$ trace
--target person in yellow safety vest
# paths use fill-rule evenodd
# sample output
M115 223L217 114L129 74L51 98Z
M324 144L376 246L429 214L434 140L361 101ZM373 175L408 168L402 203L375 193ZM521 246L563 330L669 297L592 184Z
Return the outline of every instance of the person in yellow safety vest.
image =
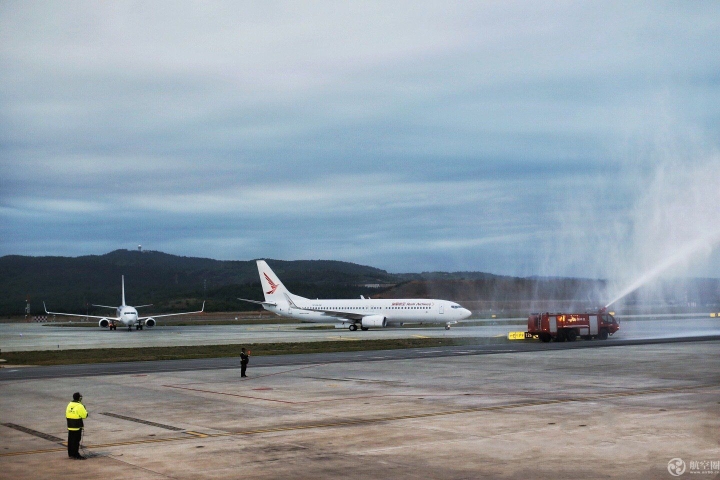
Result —
M73 459L84 460L85 458L79 454L79 447L84 426L83 419L88 417L88 412L82 403L82 396L79 392L73 393L73 401L69 403L66 409L66 416L68 432L68 456Z

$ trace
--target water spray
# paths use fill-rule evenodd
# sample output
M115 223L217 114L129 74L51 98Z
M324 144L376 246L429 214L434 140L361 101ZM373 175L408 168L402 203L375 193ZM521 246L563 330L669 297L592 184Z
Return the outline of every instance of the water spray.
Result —
M636 290L646 283L658 277L667 270L677 264L683 261L687 261L700 251L704 249L711 252L717 243L720 242L720 230L717 230L683 246L679 251L644 273L623 290L611 301L603 308L606 309L613 304Z

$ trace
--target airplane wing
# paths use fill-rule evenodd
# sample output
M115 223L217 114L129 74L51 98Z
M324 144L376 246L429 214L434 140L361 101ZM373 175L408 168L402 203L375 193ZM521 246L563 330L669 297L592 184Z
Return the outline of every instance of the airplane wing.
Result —
M368 316L365 314L361 314L352 312L348 312L332 310L328 309L312 308L305 308L297 306L287 294L285 294L287 300L292 308L307 310L323 313L327 315L332 317L341 318L351 321L361 321L363 317Z
M114 317L89 315L71 314L67 313L53 312L48 311L46 307L44 301L43 304L46 314L77 317L86 318L106 319L109 320L119 320L119 318ZM111 307L114 308L116 307Z
M313 311L320 312L332 317L341 318L351 321L361 321L363 317L368 316L365 314L361 314L349 312L345 312L332 310L311 308L313 309L305 309Z
M348 321L361 321L365 315L351 312L338 311L334 310L313 308L306 308L297 306L290 297L288 294L284 294L290 306L296 309L313 311L323 313L330 316ZM277 303L273 302L260 301L238 298L239 300L261 305L277 306Z
M190 312L172 313L170 314L152 315L142 317L138 317L138 321L147 320L145 319L152 318L154 319L159 318L173 316L174 316L203 313L204 312L204 308L205 302L203 302L202 310L198 311Z
M277 303L273 302L260 301L238 298L238 300L256 304L273 306L277 306Z

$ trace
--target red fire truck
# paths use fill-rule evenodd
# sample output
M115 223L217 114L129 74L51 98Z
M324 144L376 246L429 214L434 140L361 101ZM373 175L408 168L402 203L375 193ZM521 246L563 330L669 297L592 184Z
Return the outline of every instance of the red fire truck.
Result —
M594 338L605 340L619 330L619 324L613 316L602 309L595 313L541 313L531 314L528 319L528 331L526 336L537 336L542 342L548 342L554 339L556 342L575 341L579 336L588 341Z

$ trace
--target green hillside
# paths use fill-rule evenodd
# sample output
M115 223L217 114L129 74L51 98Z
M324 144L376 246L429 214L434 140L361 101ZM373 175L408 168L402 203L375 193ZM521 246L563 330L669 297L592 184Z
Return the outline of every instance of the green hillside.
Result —
M29 296L33 315L42 313L43 300L51 310L86 314L86 304L119 305L121 297L121 275L125 276L126 300L129 305L153 304L152 311L174 312L200 306L203 299L207 300L207 310L216 311L256 309L253 305L236 301L236 297L263 299L255 261L220 261L211 259L176 256L160 252L117 250L104 255L73 257L44 257L10 256L0 257L0 315L21 314L25 310L25 299ZM394 279L384 270L336 261L291 261L267 260L286 285L298 294L340 296L367 294L374 290L355 286L367 283L389 283ZM108 312L90 307L89 312Z
M29 296L32 315L43 314L43 300L54 311L82 314L108 314L107 310L87 306L93 304L116 306L121 302L120 276L125 275L126 299L129 305L154 304L143 313L172 312L198 309L205 299L207 311L228 311L257 310L259 306L238 301L237 297L259 300L263 298L255 261L225 261L172 255L160 252L117 250L104 255L73 257L48 257L10 256L0 257L0 315L22 315ZM357 298L360 294L369 297L402 298L415 297L455 300L476 311L510 310L515 311L599 307L607 298L606 281L590 279L529 277L523 278L496 275L480 272L432 272L392 274L380 269L341 261L317 260L284 261L268 259L268 263L292 292L310 298ZM647 286L623 300L624 305L666 305L714 311L720 306L720 279L675 279Z

